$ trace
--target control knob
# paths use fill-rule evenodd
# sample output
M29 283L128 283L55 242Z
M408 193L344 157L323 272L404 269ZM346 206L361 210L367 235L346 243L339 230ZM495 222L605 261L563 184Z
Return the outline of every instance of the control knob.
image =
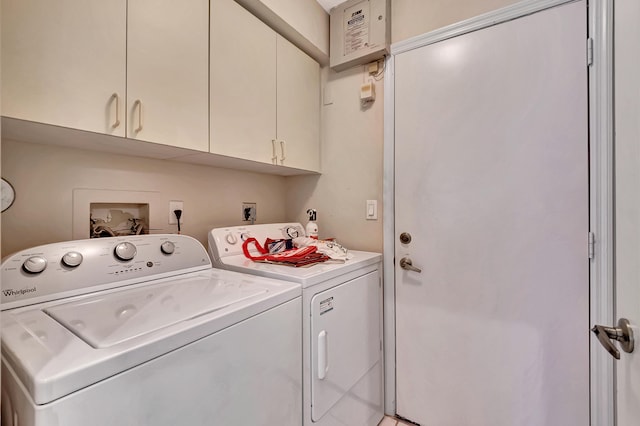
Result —
M161 248L162 253L169 255L173 254L175 250L175 244L170 241L166 241L162 243L160 248Z
M40 273L46 269L47 265L47 261L44 257L40 256L32 256L27 259L23 264L23 269L27 272L32 274L36 274Z
M228 233L226 236L226 240L229 244L233 245L237 243L237 236L232 233Z
M114 251L115 256L120 260L124 261L128 261L134 258L137 253L137 250L134 244L128 242L124 242L116 245Z
M83 258L82 254L78 252L73 251L71 252L67 252L62 258L62 262L65 266L69 267L74 268L78 266L82 263L83 259Z

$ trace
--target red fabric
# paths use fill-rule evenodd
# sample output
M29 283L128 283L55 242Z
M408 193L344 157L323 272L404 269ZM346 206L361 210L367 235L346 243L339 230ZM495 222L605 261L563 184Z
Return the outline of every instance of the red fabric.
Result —
M242 248L244 253L246 257L252 260L261 260L267 257L263 255L269 254L268 253L268 252L265 248L260 245L258 241L254 238L248 238L248 239L244 241ZM248 247L249 243L254 243L255 248L260 252L263 256L252 256L249 251Z
M242 248L246 257L252 260L257 261L290 265L293 266L304 266L329 260L329 256L316 252L318 247L310 246L289 250L274 254L269 254L265 247L261 246L255 238L249 238L243 242ZM257 256L252 255L249 251L249 244L253 243L255 247L261 255Z

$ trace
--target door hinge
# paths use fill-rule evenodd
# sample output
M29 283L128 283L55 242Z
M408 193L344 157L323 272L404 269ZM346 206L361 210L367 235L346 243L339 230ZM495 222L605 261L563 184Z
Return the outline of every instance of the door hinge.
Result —
M591 66L593 63L593 38L588 38L587 41L587 66Z
M593 259L595 256L595 236L593 232L589 232L588 235L588 255L589 259Z

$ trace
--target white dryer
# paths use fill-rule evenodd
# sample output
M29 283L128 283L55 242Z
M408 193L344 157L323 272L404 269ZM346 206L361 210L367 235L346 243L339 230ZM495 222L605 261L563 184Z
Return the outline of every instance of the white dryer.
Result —
M303 409L305 426L376 426L383 417L383 371L381 254L351 250L353 258L343 263L322 263L300 268L252 261L244 256L242 242L251 237L263 244L266 238L277 239L304 236L304 228L298 223L278 223L212 229L209 234L209 251L215 267L302 284L303 300Z
M197 240L183 235L143 235L55 243L18 252L2 262L1 322L2 356L2 424L17 426L103 426L124 425L139 426L212 425L300 425L302 414L301 400L301 331L297 325L301 314L300 285L211 268L206 250Z

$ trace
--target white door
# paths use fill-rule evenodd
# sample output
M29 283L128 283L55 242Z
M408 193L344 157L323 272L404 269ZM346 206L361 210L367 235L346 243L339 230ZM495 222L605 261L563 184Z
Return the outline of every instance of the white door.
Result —
M423 425L456 426L589 425L589 413L588 116L586 37L586 4L582 0L395 55L395 241L397 414ZM421 272L400 268L402 258L410 260ZM410 243L400 241L401 233L411 234Z
M615 312L616 318L628 318L635 333L636 343L634 353L626 353L620 350L620 360L614 362L616 373L616 384L617 426L634 426L640 422L640 356L637 340L640 336L640 247L640 147L638 143L640 139L640 80L638 76L640 65L640 28L638 24L640 17L640 3L636 0L615 0L615 112L616 190L615 194L616 224L616 303Z

